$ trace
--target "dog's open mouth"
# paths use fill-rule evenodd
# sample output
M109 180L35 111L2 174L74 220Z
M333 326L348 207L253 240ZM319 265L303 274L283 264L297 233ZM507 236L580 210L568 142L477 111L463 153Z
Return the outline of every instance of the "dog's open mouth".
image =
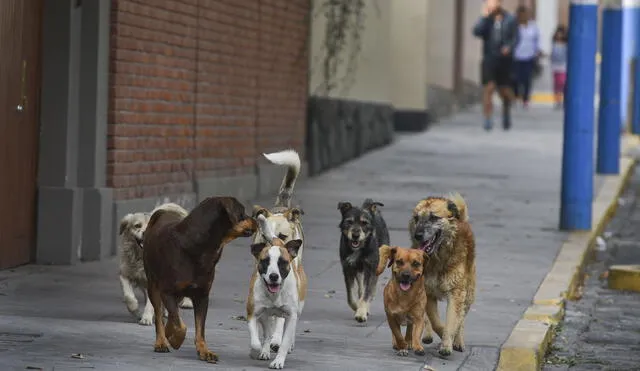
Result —
M138 246L142 249L143 247L143 240L138 238L135 238L135 240Z
M358 248L360 245L360 240L352 240L351 242L351 246L354 248Z
M271 293L276 293L280 291L281 285L276 283L270 283L265 281L266 287L267 285L267 290Z
M402 291L407 291L411 288L412 284L411 282L399 282L399 286Z
M421 243L420 248L421 250L425 252L429 255L432 255L437 249L437 243L439 239L441 232L439 231L435 233L434 233L431 238Z

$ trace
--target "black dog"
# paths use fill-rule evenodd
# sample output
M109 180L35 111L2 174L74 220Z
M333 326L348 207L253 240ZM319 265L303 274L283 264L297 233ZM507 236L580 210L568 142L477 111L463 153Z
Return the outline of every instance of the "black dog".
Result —
M384 244L389 244L389 236L387 227L379 209L383 204L366 198L361 208L355 207L349 202L339 202L338 207L342 215L342 220L339 226L341 230L340 253L340 258L347 292L348 304L355 312L355 319L359 322L366 322L370 304L374 297L377 283L376 271L379 259L379 247ZM357 286L357 303L354 299L353 287Z

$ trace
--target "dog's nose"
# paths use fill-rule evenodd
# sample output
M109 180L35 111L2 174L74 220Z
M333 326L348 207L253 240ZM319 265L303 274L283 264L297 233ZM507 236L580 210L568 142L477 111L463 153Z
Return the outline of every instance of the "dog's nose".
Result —
M421 241L422 240L424 236L424 232L422 231L418 231L414 234L414 238L419 241Z
M279 278L279 275L275 273L271 273L269 276L270 281L275 282L277 282Z
M358 232L352 232L352 238L355 240L359 239L360 233Z
M402 272L400 275L400 279L406 281L410 280L411 278L411 274L407 272Z

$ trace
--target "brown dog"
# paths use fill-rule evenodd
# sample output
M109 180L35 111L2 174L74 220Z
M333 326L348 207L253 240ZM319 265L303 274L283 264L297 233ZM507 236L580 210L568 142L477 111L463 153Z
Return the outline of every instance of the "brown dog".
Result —
M422 250L430 256L425 270L425 285L427 293L426 313L428 317L422 342L428 344L433 341L432 331L435 331L442 340L439 349L440 356L449 356L453 350L464 352L464 321L471 305L475 299L476 275L475 254L475 239L468 220L468 214L466 202L458 193L447 197L431 197L421 200L414 209L409 226L409 231L412 242L412 248ZM437 300L447 300L447 311L445 325L441 322L438 312Z
M385 270L385 266L392 267L392 277L384 288L384 306L388 323L393 335L392 342L394 348L399 356L408 356L408 349L413 349L416 355L424 355L425 352L420 340L425 324L425 309L427 298L423 278L425 264L428 259L425 253L419 250L398 247L394 246L382 245L379 249L380 257L377 272L378 276ZM406 333L404 339L400 327L406 323Z
M250 237L257 228L256 222L245 214L244 207L238 200L232 197L212 197L204 200L186 217L170 210L158 210L151 215L144 237L143 262L148 281L148 294L154 309L156 336L154 352L168 352L170 346L178 350L186 337L186 327L179 315L178 304L184 297L188 297L193 301L196 330L195 343L200 361L217 362L218 356L207 348L204 332L209 300L209 293L215 274L215 267L220 258L224 245L238 237ZM168 310L168 320L165 328L163 321L163 306Z

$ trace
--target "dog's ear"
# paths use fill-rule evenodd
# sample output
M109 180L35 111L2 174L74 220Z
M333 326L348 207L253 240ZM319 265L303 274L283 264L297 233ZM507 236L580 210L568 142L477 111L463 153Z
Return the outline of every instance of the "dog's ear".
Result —
M261 243L252 244L251 247L251 252L253 256L257 259L262 251L266 245L266 243L263 242Z
M397 250L397 247L392 247L387 245L383 245L379 247L379 261L376 273L379 277L387 267L391 267L395 259L395 254ZM388 266L387 264L388 261Z
M338 205L337 209L340 210L340 211L343 215L352 208L352 204L349 202L339 202Z
M122 235L125 231L130 222L130 220L133 215L132 213L125 215L121 220L119 227L119 235Z
M304 216L304 212L301 208L295 207L287 210L285 213L286 218L291 222L298 222L300 219L303 214Z
M370 209L370 210L372 213L377 211L378 209L378 207L384 207L384 204L380 202L375 201L371 204Z
M457 206L456 205L453 201L449 200L447 202L447 208L448 210L451 214L450 218L460 219L460 213Z
M302 245L302 241L303 240L297 239L289 241L285 245L285 246L292 258L295 258L298 254L299 250Z
M266 208L259 205L254 205L253 208L253 212L252 216L254 219L258 217L259 215L263 215L267 218L271 216L271 212Z

